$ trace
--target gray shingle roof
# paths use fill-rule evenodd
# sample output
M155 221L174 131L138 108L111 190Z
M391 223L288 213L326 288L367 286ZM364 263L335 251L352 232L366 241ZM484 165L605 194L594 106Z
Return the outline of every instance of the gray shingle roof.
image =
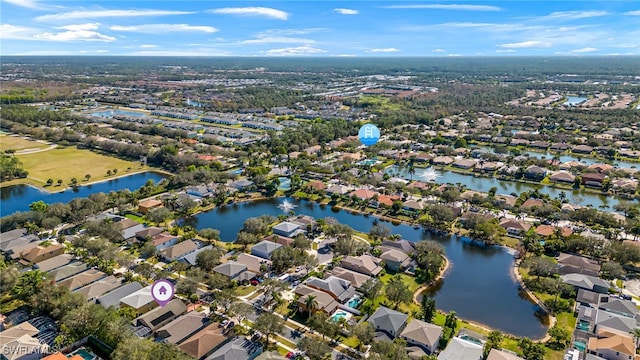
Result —
M114 276L109 276L95 282L73 291L84 296L88 300L93 300L109 291L114 289L118 287L122 284L122 279Z
M169 303L162 307L158 307L140 316L132 321L135 327L143 325L148 327L153 330L155 330L171 321L187 311L187 306L179 299L172 299Z
M334 276L330 276L324 279L320 279L316 277L311 277L306 280L305 284L309 286L323 291L328 293L338 300L339 302L343 303L352 297L355 293L355 288L351 286L350 282L346 280Z
M151 285L143 288L127 296L120 299L120 303L125 304L135 309L139 309L144 306L150 303L154 300L151 294Z
M213 245L208 245L199 249L180 258L180 260L186 262L191 265L194 266L196 265L197 255L202 252L206 250L210 250L213 249Z
M46 272L50 271L68 264L73 260L74 256L71 254L62 254L57 256L56 256L47 260L42 261L33 265L33 268L41 271Z
M205 314L193 311L192 311L171 321L157 330L157 336L162 339L163 342L177 344L204 326L208 324L209 320Z
M432 349L435 349L438 345L438 341L442 333L442 327L428 323L420 320L414 319L407 325L400 335L404 338L414 340L414 341L428 346Z
M68 264L64 266L48 272L54 280L57 282L82 272L88 269L89 267L88 265L82 262L78 261L73 262Z
M453 337L445 349L438 355L438 360L479 360L482 358L483 346L457 337Z
M126 284L96 299L96 303L101 305L105 308L112 306L118 308L120 303L120 299L129 295L143 288L141 284L137 282Z
M242 264L232 260L231 260L217 266L212 270L226 276L232 278L236 276L246 270L248 270L246 266Z
M368 322L372 324L376 329L385 331L391 334L399 334L400 331L404 326L408 317L406 314L381 306L376 311L376 312L369 317Z

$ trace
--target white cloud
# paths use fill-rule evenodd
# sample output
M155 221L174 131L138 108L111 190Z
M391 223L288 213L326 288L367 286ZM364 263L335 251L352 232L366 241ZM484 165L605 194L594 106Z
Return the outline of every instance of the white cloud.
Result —
M513 53L517 52L517 50L511 49L499 49L495 51L497 52L495 53Z
M536 41L525 41L521 42L513 43L508 43L497 45L500 47L513 49L514 48L546 48L552 46L552 44L548 42Z
M106 10L82 10L66 12L54 14L43 15L35 18L39 21L52 21L78 19L101 18L115 17L117 18L124 17L133 17L156 16L178 15L193 14L193 12L166 10L140 9L142 10Z
M432 49L432 52L436 53L440 53L447 52L443 49L438 48L436 49Z
M392 53L399 52L400 50L396 48L390 47L392 48L375 48L368 50L367 51L367 52L374 53Z
M100 49L95 51L97 53L108 53L109 51L105 49Z
M116 38L99 33L95 31L87 30L79 30L71 31L72 30L58 33L49 33L49 32L37 34L33 37L38 40L55 41L67 42L70 41L97 41L108 42L115 41Z
M28 40L32 40L32 36L37 30L33 28L8 24L0 24L0 39Z
M356 57L356 55L354 54L339 54L334 56L338 57Z
M241 44L268 44L273 43L294 44L315 44L316 42L315 40L302 38L288 37L257 37L259 38L241 41Z
M40 9L41 5L36 1L32 0L4 0L4 2L17 6L26 8L35 9Z
M298 47L294 47L275 49L269 50L263 53L268 56L301 56L314 54L325 53L326 50L321 49L310 46L302 46Z
M139 47L144 48L157 48L158 46L159 45L151 44L144 44Z
M151 34L181 32L194 32L213 33L219 31L215 27L207 26L197 26L185 24L143 24L141 25L124 26L118 25L114 25L110 27L111 30L116 31L133 32Z
M573 20L586 18L599 17L604 16L610 14L605 11L563 11L559 12L553 12L550 14L545 16L534 18L540 20Z
M55 28L59 29L62 29L72 31L92 31L97 30L100 24L98 23L88 23L84 24L78 24L68 25L57 27Z
M461 54L451 53L446 55L448 57L458 57L462 56Z
M287 20L289 16L289 13L276 9L264 7L229 7L225 8L214 9L206 12L217 14L228 14L232 15L253 16L259 16L281 20Z
M599 49L598 48L590 47L585 47L583 48L571 50L572 53L586 53L599 51Z
M503 10L500 7L487 5L458 4L413 4L411 5L395 5L385 6L385 8L394 9L426 9L449 10L472 11L499 11Z
M335 8L334 11L342 15L356 15L360 12L358 10L345 8Z
M640 10L636 10L634 11L630 11L623 13L623 15L634 16L640 16Z
M126 55L131 56L196 56L228 56L233 55L227 52L221 52L213 50L205 49L191 51L189 50L149 50L137 51L126 54Z

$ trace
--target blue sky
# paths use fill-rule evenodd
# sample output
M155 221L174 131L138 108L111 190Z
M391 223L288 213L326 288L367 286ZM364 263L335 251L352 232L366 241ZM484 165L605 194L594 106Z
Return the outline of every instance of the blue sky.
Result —
M453 1L277 1L246 2L242 1L128 1L118 0L96 1L0 0L0 55L110 55L189 56L463 56L566 55L640 55L640 3L636 1Z

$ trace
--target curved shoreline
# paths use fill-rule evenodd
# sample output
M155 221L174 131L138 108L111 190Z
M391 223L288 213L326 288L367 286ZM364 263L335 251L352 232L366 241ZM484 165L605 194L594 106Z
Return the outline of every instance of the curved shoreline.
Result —
M544 303L526 286L519 271L520 263L521 262L518 258L514 263L512 269L515 279L520 286L522 290L526 293L530 300L540 307L545 313L547 317L548 321L548 327L549 329L556 325L557 319L548 309ZM547 330L546 336L537 341L544 342L548 342L551 338Z
M90 182L79 184L78 187L83 187L97 184L130 176L148 172L158 173L164 175L169 176L173 176L174 174L163 170L155 169L141 169L141 170L124 173L120 175L107 178ZM69 186L62 188L58 190L52 191L44 187L39 186L29 183L25 181L20 181L8 184L8 182L4 182L0 183L0 188L3 188L16 185L24 185L29 186L47 194L51 194L60 193L73 188ZM29 178L17 179L13 180L25 180Z

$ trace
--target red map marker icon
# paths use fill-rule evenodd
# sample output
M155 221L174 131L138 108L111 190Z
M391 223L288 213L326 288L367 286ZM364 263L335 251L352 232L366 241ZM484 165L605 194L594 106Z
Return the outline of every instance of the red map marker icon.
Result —
M169 281L165 279L160 279L153 284L151 288L151 294L154 300L162 307L169 303L175 294L173 284Z

